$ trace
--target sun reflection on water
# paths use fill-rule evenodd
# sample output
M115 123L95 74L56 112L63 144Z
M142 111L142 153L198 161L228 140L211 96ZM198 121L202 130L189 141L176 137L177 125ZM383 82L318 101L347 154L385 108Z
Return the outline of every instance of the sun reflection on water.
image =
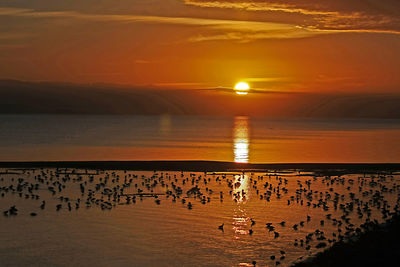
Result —
M246 210L239 207L235 210L235 212L233 217L232 228L233 230L235 235L235 239L240 239L240 236L243 235L247 235L248 233L248 226L247 226L249 219L246 214Z
M232 228L235 234L235 239L240 239L240 236L249 234L248 226L250 219L247 215L246 208L246 203L250 196L250 179L248 175L244 174L234 175L233 180L233 184L232 199L238 204L234 211L233 217Z
M241 116L239 117L235 117L234 123L233 136L233 143L234 161L238 163L247 163L249 160L249 122L248 117L245 117Z
M239 175L234 175L233 184L233 192L232 197L235 202L240 203L244 203L248 200L250 191L249 188L250 188L249 177L247 174L243 174Z

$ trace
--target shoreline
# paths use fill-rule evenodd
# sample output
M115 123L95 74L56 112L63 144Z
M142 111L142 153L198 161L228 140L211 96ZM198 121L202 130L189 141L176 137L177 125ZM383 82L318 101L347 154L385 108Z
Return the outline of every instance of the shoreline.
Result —
M339 242L327 249L318 253L314 256L307 258L302 261L294 263L291 267L312 267L359 266L394 266L398 265L397 261L400 244L398 241L400 237L400 214L396 213L393 217L380 224L372 224L372 229L362 233L351 240Z
M281 171L295 171L314 172L315 174L326 175L357 174L368 173L393 172L400 171L400 163L241 163L218 161L202 161L197 161L46 161L0 162L0 168L68 168L100 170L120 170L143 171L187 171L210 172L225 172L244 171L248 172Z

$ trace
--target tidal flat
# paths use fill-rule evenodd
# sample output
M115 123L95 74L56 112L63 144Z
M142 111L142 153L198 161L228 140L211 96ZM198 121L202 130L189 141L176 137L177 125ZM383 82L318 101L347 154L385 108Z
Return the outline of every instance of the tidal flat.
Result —
M338 243L353 240L363 233L388 220L398 212L400 175L393 170L370 173L319 173L307 170L271 170L216 172L110 170L75 168L1 168L0 173L1 225L0 260L4 266L50 266L92 265L103 266L115 265L123 266L289 266L310 258Z

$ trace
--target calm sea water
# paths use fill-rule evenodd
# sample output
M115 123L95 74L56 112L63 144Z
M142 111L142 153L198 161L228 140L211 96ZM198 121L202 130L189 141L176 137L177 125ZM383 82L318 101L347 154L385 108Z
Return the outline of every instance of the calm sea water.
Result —
M294 261L314 255L323 249L316 246L322 242L329 246L347 231L353 231L367 220L367 209L371 212L371 220L384 221L384 210L393 211L395 206L400 187L400 175L372 176L355 175L339 177L296 176L299 173L270 173L218 174L167 172L135 172L111 171L99 172L80 170L39 169L33 170L10 170L0 169L0 208L2 212L15 205L19 215L0 216L0 266L253 266L251 262L256 261L258 266L275 266L278 260L282 266L290 266ZM139 193L161 194L156 198L136 195L135 201L126 199L126 195ZM194 186L198 187L203 196L190 195L186 192ZM116 192L121 198L107 197L109 191ZM266 223L271 223L275 230L266 229ZM311 241L305 243L308 234L313 234ZM43 200L47 202L44 209L39 208ZM174 190L178 187L182 188L182 195ZM55 187L55 194L50 193L49 187ZM224 232L217 228L224 222ZM86 190L82 193L80 189L81 183ZM375 192L378 188L381 193L377 197ZM102 209L102 204L111 209ZM37 213L35 217L29 215L33 212ZM61 207L59 211L55 210L57 205ZM36 189L30 184L38 184ZM174 192L167 196L168 191ZM39 199L31 197L38 195Z
M245 162L400 162L400 120L331 120L267 119L243 117L172 117L167 115L161 116L103 116L61 115L0 115L0 161L66 160L215 160Z

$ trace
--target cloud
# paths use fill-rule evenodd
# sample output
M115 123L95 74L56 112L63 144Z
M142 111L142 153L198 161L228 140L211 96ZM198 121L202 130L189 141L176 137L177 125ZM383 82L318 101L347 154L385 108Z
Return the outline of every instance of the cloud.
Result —
M191 88L199 88L204 86L204 83L192 82L166 82L164 83L157 83L153 84L155 87L160 88L181 88L186 88L184 89Z
M264 83L269 82L284 81L288 81L291 79L287 77L249 77L251 78L247 78L243 79L243 81L248 82L256 82L254 83L262 82Z
M36 18L66 18L99 21L133 22L155 23L166 24L172 24L187 25L211 27L215 29L236 30L248 30L259 31L267 29L283 29L291 26L287 24L237 20L211 19L187 17L174 17L152 16L130 15L96 14L89 14L70 11L38 11L30 9L6 8L0 8L0 15L27 17Z
M276 3L267 2L247 1L213 1L191 0L184 0L185 4L190 5L201 7L212 8L240 9L250 11L279 11L291 13L299 13L309 15L329 15L336 14L336 12L309 10L310 9L296 7L288 4Z
M289 25L283 25L283 24L278 27L273 27L262 29L255 30L251 28L248 32L244 31L229 32L225 32L221 34L211 34L207 35L201 34L190 38L189 41L196 42L210 41L227 40L234 40L243 43L249 42L254 40L267 39L280 39L303 38L310 37L319 34L323 34L324 32L318 32L310 30L300 27Z
M50 18L55 19L61 19L84 20L106 22L140 23L161 24L167 24L202 27L207 30L207 34L202 34L188 38L190 42L195 42L221 40L234 40L244 42L259 39L271 39L302 38L319 34L323 32L318 32L291 24L240 20L215 19L186 17L174 17L152 16L130 15L96 14L91 14L69 11L39 11L31 9L5 8L0 8L0 16L11 16L38 19Z
M332 0L319 1L313 0L305 1L277 0L273 1L247 0L219 0L215 1L203 0L184 0L185 5L208 8L238 9L253 12L261 12L295 14L304 16L304 21L301 26L309 29L328 32L364 32L381 33L400 34L400 25L399 12L392 10L400 10L400 3L393 0L383 0L379 2L372 0L367 4L358 3L355 1L347 1L344 5Z
M23 13L33 11L30 9L18 8L4 7L0 7L0 15L14 15L21 14Z
M248 42L256 40L273 39L305 38L325 34L356 32L396 34L400 34L400 26L396 27L398 19L385 12L359 11L355 8L348 9L338 8L328 5L322 6L312 2L308 3L303 0L296 2L286 2L292 0L279 0L275 2L251 0L219 0L215 1L199 0L184 0L185 5L207 8L220 8L239 9L255 12L276 12L293 14L294 13L305 16L302 23L294 22L283 23L248 20L217 19L207 18L162 16L115 14L101 14L85 13L74 11L42 11L33 9L0 7L0 16L5 17L10 16L31 19L60 19L73 22L81 20L97 22L167 24L201 28L185 40L190 42L223 41ZM9 38L0 38L5 39L15 38L10 36Z

